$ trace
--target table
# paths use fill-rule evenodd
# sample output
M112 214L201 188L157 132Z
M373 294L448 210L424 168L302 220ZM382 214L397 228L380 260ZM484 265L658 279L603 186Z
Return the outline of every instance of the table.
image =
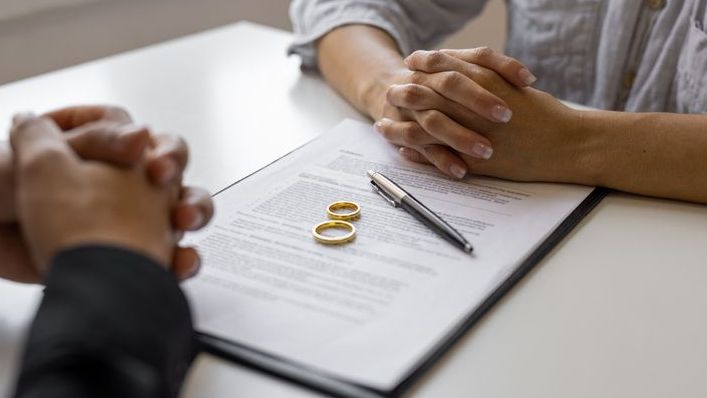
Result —
M707 397L707 206L613 193L518 286L460 341L408 395L414 397L540 397L557 396L590 397L664 396ZM292 37L288 33L244 22L226 27L0 87L0 138L6 138L9 117L17 110L42 111L72 103L113 103L125 105L137 119L159 130L183 134L191 147L192 163L186 175L187 181L217 191L334 126L344 117L367 120L336 95L319 77L300 74L297 58L285 58L285 49ZM186 382L183 397L314 397L318 394L207 354L200 354ZM25 331L41 294L39 287L0 282L0 396L11 387L15 361Z

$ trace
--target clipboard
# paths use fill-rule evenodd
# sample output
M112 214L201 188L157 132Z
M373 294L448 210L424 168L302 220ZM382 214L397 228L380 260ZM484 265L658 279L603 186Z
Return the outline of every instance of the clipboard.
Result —
M210 334L197 331L198 338L204 351L305 388L334 397L349 398L389 398L402 396L441 358L497 303L520 281L588 215L612 190L600 187L593 190L515 269L495 290L472 311L465 315L461 321L442 338L418 361L412 366L406 377L390 390L379 390L338 378L289 359L270 354L246 345ZM237 184L295 152L308 144L305 144L218 192L214 196L221 194Z

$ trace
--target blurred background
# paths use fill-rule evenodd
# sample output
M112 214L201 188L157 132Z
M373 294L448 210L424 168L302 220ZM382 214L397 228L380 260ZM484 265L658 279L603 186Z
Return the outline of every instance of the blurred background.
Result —
M247 20L285 30L291 30L288 14L289 0L0 0L0 53L3 60L0 66L0 84L6 83L99 58L243 20ZM445 43L443 47L458 48L486 45L501 50L505 37L505 6L503 0L491 0L483 15Z

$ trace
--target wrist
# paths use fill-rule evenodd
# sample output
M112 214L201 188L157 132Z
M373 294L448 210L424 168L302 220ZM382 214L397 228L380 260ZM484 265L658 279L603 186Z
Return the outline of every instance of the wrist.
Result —
M592 186L610 186L610 162L612 145L606 145L611 140L608 136L609 131L604 111L572 110L576 126L574 139L577 144L574 151L574 167L570 169L578 178L577 183Z
M368 80L362 81L358 84L357 93L358 103L362 105L362 110L368 114L372 119L377 120L383 117L384 110L386 102L386 94L388 89L391 85L401 81L411 73L400 60L401 66L381 73Z

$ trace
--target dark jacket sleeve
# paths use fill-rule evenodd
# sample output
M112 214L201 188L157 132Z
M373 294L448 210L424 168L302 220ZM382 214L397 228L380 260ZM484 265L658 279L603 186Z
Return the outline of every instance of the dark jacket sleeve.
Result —
M197 351L188 304L173 276L152 260L127 250L103 246L89 246L64 251L55 257L46 281L45 294L29 333L15 397L173 397L177 396L185 374Z

